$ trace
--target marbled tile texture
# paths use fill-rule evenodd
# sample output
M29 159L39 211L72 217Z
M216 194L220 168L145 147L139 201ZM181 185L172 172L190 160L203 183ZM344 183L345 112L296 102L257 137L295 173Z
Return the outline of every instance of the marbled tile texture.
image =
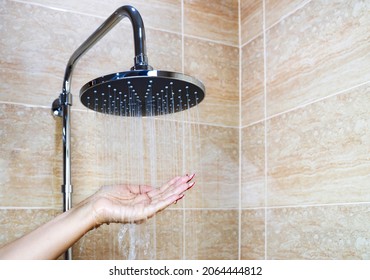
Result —
M248 210L241 210L241 226L240 230L241 242L240 246L241 254L241 259L248 259L252 260L255 259L260 260L265 258L265 209L252 209Z
M288 17L285 18L266 31L266 49L267 55L266 59L267 71L267 115L270 116L319 99L370 80L370 41L368 35L370 31L370 2L354 0L350 1L323 1L311 1Z
M197 184L182 201L140 225L110 225L91 231L74 246L74 259L370 259L368 252L370 156L370 88L370 2L362 0L338 1L314 0L226 0L208 1L192 0L108 1L74 1L38 0L22 1L0 0L0 225L0 244L11 241L56 215L60 210L62 197L60 192L62 165L61 120L50 116L50 105L60 92L66 63L75 49L120 5L131 4L138 8L145 21L149 62L156 69L184 72L202 80L206 87L206 98L199 106L182 114L139 120L114 118L87 112L78 100L78 89L88 81L105 74L128 70L133 64L133 46L132 29L128 20L124 20L91 49L76 65L72 85L74 100L72 110L72 180L74 187L73 199L76 204L101 186L119 182L146 183L158 186L179 173L196 172Z
M264 64L264 45L263 36L258 36L247 44L241 48L242 62L241 100L241 125L243 126L263 120L265 115L265 105L264 82L265 67Z
M240 0L240 13L241 17L240 22L241 40L240 44L244 44L263 32L263 0Z
M360 204L358 205L336 206L308 207L274 209L268 210L267 233L268 242L267 255L267 259L370 259L370 234L369 232L370 204Z
M275 0L255 1L241 0L241 78L241 212L241 259L370 259L368 237L370 194L369 190L370 174L370 42L369 38L370 24L370 2L361 0L343 1Z
M268 184L268 195L267 202L269 206L357 202L370 201L370 195L368 191L370 176L370 124L369 120L370 112L370 86L363 86L353 90L276 117L267 122L267 141L269 145L269 151L267 156L268 166L267 180Z

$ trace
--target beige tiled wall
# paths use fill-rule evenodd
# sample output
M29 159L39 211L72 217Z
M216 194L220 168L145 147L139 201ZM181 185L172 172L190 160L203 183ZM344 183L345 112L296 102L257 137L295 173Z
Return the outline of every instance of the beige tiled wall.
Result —
M241 207L241 258L292 259L369 259L369 223L368 211L370 204L369 183L370 179L370 43L368 35L370 30L370 3L366 1L303 1L241 0L241 48L242 52L241 111L241 156L242 162Z
M109 123L113 128L119 123L119 129L104 130L104 120L85 110L78 100L78 90L86 82L100 75L130 68L133 63L133 44L131 26L125 19L84 56L75 69L72 87L75 99L72 112L72 175L75 203L94 192L100 185L117 180L134 181L139 179L132 174L140 172L144 181L153 183L153 166L143 164L157 158L154 183L158 184L175 173L197 171L197 185L181 202L140 225L109 225L90 232L75 245L73 256L78 259L369 259L369 216L370 196L367 189L370 178L370 111L369 67L370 63L370 4L365 1L226 0L208 1L168 0L134 1L72 1L39 0L25 1L1 0L0 5L0 134L1 138L0 177L0 240L2 244L16 238L59 213L61 206L60 188L62 167L61 122L50 115L49 106L60 92L66 62L75 49L119 6L129 4L136 6L142 15L146 27L149 62L154 68L183 72L201 78L207 89L206 98L196 110L184 116L193 123L183 122L184 115L141 122L128 120ZM137 128L157 127L155 156L149 149L151 136L137 137ZM139 152L123 141L108 141L117 136L127 139L142 139L143 150ZM169 129L174 137L162 137ZM128 158L120 164L120 154ZM113 160L99 164L108 157Z
M119 180L136 183L141 177L146 183L158 184L181 172L197 171L197 184L184 200L141 225L110 225L91 231L74 246L74 258L79 259L195 259L199 258L238 259L239 143L239 77L238 0L196 1L172 0L131 1L61 1L51 0L21 1L1 0L0 5L0 133L1 137L0 182L0 239L2 244L16 238L60 212L62 196L60 192L62 164L61 120L52 118L49 107L60 92L66 63L75 49L119 6L129 4L134 6L141 12L146 28L149 62L154 68L182 72L197 77L204 82L207 90L205 102L184 117L193 123L182 122L184 115L148 121L125 120L124 122L110 121L107 130L101 117L85 110L78 100L78 90L85 83L101 75L129 69L133 64L133 50L132 27L127 19L120 23L80 59L75 69L72 85L74 100L72 108L72 182L74 187L73 200L77 203L95 191L100 185ZM153 136L140 135L139 128L143 127L150 131L151 126L157 129ZM125 143L124 139L133 139L145 148L140 151L131 149L134 143ZM151 144L155 140L155 153L147 149ZM146 162L157 161L156 169ZM175 136L164 137L165 132ZM139 179L135 172L143 174Z

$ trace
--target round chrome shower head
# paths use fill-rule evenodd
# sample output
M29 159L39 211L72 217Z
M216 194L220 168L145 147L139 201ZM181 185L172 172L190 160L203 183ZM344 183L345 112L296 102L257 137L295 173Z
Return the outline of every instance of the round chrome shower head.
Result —
M185 110L197 105L204 99L205 93L205 87L199 80L181 73L155 70L132 70L134 71L120 72L100 77L89 82L82 87L80 91L80 101L88 108L103 113L124 116L149 116L169 114Z

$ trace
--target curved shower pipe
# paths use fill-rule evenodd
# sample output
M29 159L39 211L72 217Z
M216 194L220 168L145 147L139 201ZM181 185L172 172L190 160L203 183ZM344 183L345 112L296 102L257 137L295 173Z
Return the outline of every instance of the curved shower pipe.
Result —
M131 22L133 29L135 53L134 64L132 70L146 69L151 71L152 67L148 65L148 59L146 53L146 45L144 23L138 11L133 6L122 6L116 10L113 14L106 19L100 27L92 34L77 48L68 61L65 71L62 93L60 95L52 104L52 111L55 116L62 117L63 121L62 139L63 141L63 183L62 187L63 199L63 212L68 211L72 206L72 193L73 189L71 181L71 132L70 111L72 104L71 84L73 71L76 64L81 57L116 25L124 18L129 18ZM72 259L72 248L69 248L65 253L65 259L70 260Z

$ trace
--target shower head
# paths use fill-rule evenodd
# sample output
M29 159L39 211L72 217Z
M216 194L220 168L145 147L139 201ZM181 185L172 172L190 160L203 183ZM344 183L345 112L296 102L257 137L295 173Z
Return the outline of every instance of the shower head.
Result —
M101 113L123 116L148 116L168 114L178 112L195 106L203 100L205 93L205 87L200 81L194 78L180 73L155 70L148 64L148 59L146 53L145 28L141 17L138 11L131 6L123 6L116 11L87 41L89 46L91 41L95 41L100 37L101 29L110 29L112 26L111 22L116 22L116 15L122 14L130 19L133 27L135 50L134 66L129 71L110 74L95 79L84 85L80 91L80 101L88 108Z
M180 73L158 70L154 70L148 63L148 58L146 54L146 43L144 23L138 11L133 6L122 6L115 11L94 33L90 35L72 55L69 60L66 68L62 93L58 99L54 101L52 108L53 114L59 116L65 115L62 110L72 104L72 98L70 91L73 70L78 60L95 44L104 36L121 20L126 17L130 19L133 28L135 56L134 59L134 65L130 71L115 73L100 77L93 80L84 85L80 91L80 101L88 108L103 113L124 116L147 116L168 114L178 112L195 106L203 100L205 95L205 87L200 81L190 76Z
M111 114L121 116L151 116L175 113L185 110L197 105L203 100L205 93L204 85L198 80L190 76L184 74L173 72L154 70L133 70L131 71L116 73L104 76L91 81L84 85L80 92L80 100L86 107L95 111L107 114Z

